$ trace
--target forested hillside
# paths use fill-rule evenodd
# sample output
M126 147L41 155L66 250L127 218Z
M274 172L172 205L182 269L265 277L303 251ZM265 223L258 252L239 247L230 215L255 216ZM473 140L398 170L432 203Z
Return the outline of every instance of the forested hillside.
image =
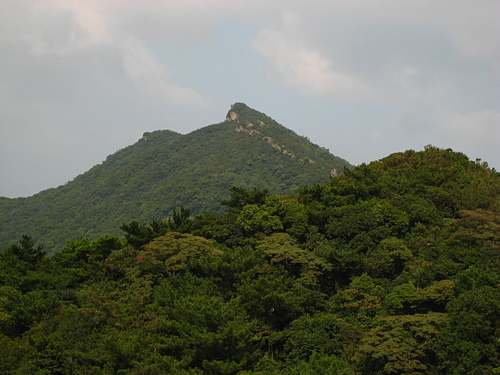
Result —
M86 237L95 239L104 234L119 234L119 225L134 220L146 223L152 220L164 220L182 206L190 208L193 214L221 211L220 201L229 197L229 187L234 186L264 189L276 194L293 194L306 185L327 181L331 173L341 173L348 163L291 131L267 116L241 103L237 103L232 106L224 122L202 128L186 135L166 130L147 133L135 144L125 148L108 157L106 161L62 186L44 191L31 197L14 199L0 198L0 248L14 243L22 233L28 233L42 241L50 252L60 251L65 240Z
M62 251L49 258L36 240L26 236L0 254L0 374L239 374L326 375L411 374L488 375L500 373L500 175L483 163L473 162L461 153L429 147L422 152L406 151L354 169L324 183L310 185L291 195L276 195L261 189L232 188L224 203L226 213L204 213L190 217L188 209L177 209L170 220L141 225L135 220L121 226L123 236L104 236L94 240L84 238L68 242Z

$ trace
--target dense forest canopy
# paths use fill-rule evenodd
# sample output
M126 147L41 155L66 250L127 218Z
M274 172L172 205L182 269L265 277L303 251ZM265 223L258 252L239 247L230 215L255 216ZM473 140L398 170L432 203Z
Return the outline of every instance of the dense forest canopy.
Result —
M109 235L68 241L61 252L49 257L35 239L26 235L0 255L0 374L281 374L285 375L330 374L411 374L490 375L500 372L500 175L483 163L470 161L464 154L428 146L423 152L405 151L353 169L326 182L309 186L292 195L275 195L264 189L232 187L224 202L226 213L205 212L192 216L188 207L176 210L170 221L153 220L146 225L134 220L121 225L123 236Z

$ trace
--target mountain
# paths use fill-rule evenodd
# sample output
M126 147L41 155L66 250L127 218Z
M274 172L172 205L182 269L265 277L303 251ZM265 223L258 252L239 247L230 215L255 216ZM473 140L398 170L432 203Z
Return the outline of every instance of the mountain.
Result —
M266 189L275 194L293 194L306 185L327 181L331 175L340 174L349 163L281 125L266 115L250 108L241 102L232 105L223 122L205 127L184 135L168 130L148 132L134 144L112 154L103 162L64 185L43 191L31 197L14 199L0 198L0 248L6 247L19 239L22 234L28 234L44 245L49 252L60 250L66 240L84 237L95 238L103 234L118 233L121 224L134 220L145 222L164 219L182 206L191 209L192 214L208 211L221 211L220 201L229 198L229 188L233 186Z

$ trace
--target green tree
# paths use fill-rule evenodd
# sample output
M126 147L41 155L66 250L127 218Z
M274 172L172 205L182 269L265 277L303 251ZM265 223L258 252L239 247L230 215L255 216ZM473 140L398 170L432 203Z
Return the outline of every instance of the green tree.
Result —
M326 313L320 313L313 315L305 314L292 322L286 329L279 333L283 346L283 357L286 362L293 363L302 360L308 360L313 353L320 353L339 356L343 353L345 344L348 344L356 330L348 323L336 314Z
M215 257L220 256L224 253L215 247L214 243L204 238L191 235L173 232L169 232L163 236L158 237L153 240L144 246L144 250L140 252L135 261L143 272L159 275L163 274L170 275L189 269L193 271L204 272L204 267L203 262L205 257Z
M413 255L411 251L406 246L403 240L393 237L383 239L375 249L369 250L366 256L363 260L364 267L373 277L382 277L393 278L400 274L403 270L407 261L411 259Z
M35 246L34 240L30 236L26 235L22 235L22 237L19 241L20 246L16 245L13 245L5 249L5 254L9 255L13 255L17 257L21 261L25 262L29 264L31 268L34 268L41 259L45 256L45 252L43 250L43 245Z
M295 364L286 367L282 372L283 375L355 375L356 373L349 363L347 361L343 360L337 356L314 352L308 360L302 360Z
M461 294L458 298L450 302L447 307L451 319L449 327L441 334L435 345L435 350L439 359L439 370L445 373L455 375L464 373L478 375L495 374L500 368L500 342L499 338L500 326L500 290L496 287L484 286Z
M176 299L157 319L156 328L161 335L156 336L157 343L155 345L158 351L168 356L172 356L183 363L186 367L194 367L200 369L205 369L208 373L233 374L247 366L248 362L253 360L254 352L260 346L259 341L255 339L256 322L248 317L236 300L225 302L220 297L195 294Z
M258 205L262 205L265 201L266 197L269 195L269 191L267 189L263 189L253 188L251 191L241 187L234 186L229 189L230 193L230 198L221 202L221 204L228 207L231 212L237 212L241 210L244 206L252 204Z
M323 273L332 269L332 266L324 259L319 257L312 252L302 249L297 246L295 239L288 234L284 233L276 233L261 240L257 248L263 252L264 257L268 259L273 264L280 264L288 271L291 276L296 277L298 282L306 286L313 287L318 286Z
M445 312L445 309L448 303L456 297L456 290L455 283L450 280L440 280L427 287L419 290L418 290L410 297L412 308L419 310L441 312Z
M265 205L260 206L255 204L245 205L237 219L237 223L249 237L258 233L268 234L283 231L283 225L280 218L276 213L273 207Z
M438 313L391 316L381 319L377 326L366 332L359 345L354 359L359 369L364 373L391 374L438 374L436 366L433 360L433 354L432 347L441 330L446 326L448 320L446 314Z
M382 287L376 283L372 277L365 273L360 276L353 277L351 282L348 287L338 292L333 298L332 302L334 310L341 314L358 320L360 324L364 324L377 314L382 310Z
M120 229L126 233L125 237L128 243L138 249L155 238L165 234L169 228L167 223L157 221L153 222L148 226L140 225L137 221L133 221L129 223L120 225Z

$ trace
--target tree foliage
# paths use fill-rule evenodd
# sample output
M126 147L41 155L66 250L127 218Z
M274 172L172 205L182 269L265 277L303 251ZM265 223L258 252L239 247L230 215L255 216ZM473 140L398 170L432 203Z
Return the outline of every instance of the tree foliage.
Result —
M192 217L189 209L181 207L167 220L152 219L146 226L134 220L121 225L123 236L68 238L61 251L49 257L29 235L0 253L0 374L261 374L303 375L312 374L373 375L388 374L463 374L488 375L500 372L500 351L499 174L482 164L470 161L461 153L429 147L420 152L406 151L354 169L327 182L306 187L294 195L281 196L259 189L232 188L226 201L227 213L206 212Z

